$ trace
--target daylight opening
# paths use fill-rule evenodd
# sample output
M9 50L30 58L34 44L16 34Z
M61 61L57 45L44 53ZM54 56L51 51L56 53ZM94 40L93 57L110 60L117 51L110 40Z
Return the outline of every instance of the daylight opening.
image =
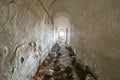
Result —
M70 23L71 19L70 15L64 12L62 13L60 13L56 14L53 20L55 28L54 29L54 40L55 44L57 42L64 42L68 44L70 44L70 36L71 32L70 34L71 28L71 27Z
M58 31L58 40L62 42L65 42L65 31L61 29Z

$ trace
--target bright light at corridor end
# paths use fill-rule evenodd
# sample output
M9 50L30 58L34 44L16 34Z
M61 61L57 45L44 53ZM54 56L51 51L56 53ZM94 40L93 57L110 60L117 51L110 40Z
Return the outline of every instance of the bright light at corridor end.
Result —
M65 31L63 30L58 30L58 41L60 41L64 42L66 40L65 37Z
M62 31L60 31L59 34L60 37L64 36L66 34Z

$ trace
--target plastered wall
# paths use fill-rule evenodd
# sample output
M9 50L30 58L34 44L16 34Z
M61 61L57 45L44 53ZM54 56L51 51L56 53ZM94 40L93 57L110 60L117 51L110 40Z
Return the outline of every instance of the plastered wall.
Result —
M90 67L95 75L96 74L100 80L119 80L120 78L120 41L120 4L119 6L120 2L118 1L103 6L102 8L102 6L98 8L98 6L93 7L92 9L85 12L79 17L72 26L71 33L71 43L74 50L77 56L83 64L90 66ZM96 9L97 8L99 9Z
M53 33L54 35L53 29L54 31L52 24L47 22L48 21L49 21L48 15L45 11L43 7L39 1L35 0L0 0L0 80L30 80L30 79L35 73L39 64L42 63L42 62L49 52L53 46Z

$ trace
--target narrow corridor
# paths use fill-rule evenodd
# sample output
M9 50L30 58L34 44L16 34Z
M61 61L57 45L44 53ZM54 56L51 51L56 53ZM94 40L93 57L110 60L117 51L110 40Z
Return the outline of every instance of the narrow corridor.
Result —
M120 80L120 0L0 0L0 80Z
M70 46L69 46L64 43L60 43L58 44L57 45L57 46L53 48L56 52L53 52L50 54L49 55L45 60L43 64L43 65L40 66L36 74L33 78L35 79L33 80L98 80L94 77L95 76L90 74L92 73L87 73L86 70L85 71L80 63L77 63L76 58L76 57Z

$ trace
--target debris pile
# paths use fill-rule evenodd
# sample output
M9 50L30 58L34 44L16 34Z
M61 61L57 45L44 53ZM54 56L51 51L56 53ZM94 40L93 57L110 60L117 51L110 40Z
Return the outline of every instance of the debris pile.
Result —
M43 65L41 65L38 71L34 77L34 80L97 80L95 76L94 76L90 70L91 69L87 66L85 66L81 64L80 63L76 58L76 54L75 56L74 52L71 47L67 46L64 45L66 44L62 44L58 45L58 43L53 49L54 52L51 54L49 54L49 55L43 63Z

